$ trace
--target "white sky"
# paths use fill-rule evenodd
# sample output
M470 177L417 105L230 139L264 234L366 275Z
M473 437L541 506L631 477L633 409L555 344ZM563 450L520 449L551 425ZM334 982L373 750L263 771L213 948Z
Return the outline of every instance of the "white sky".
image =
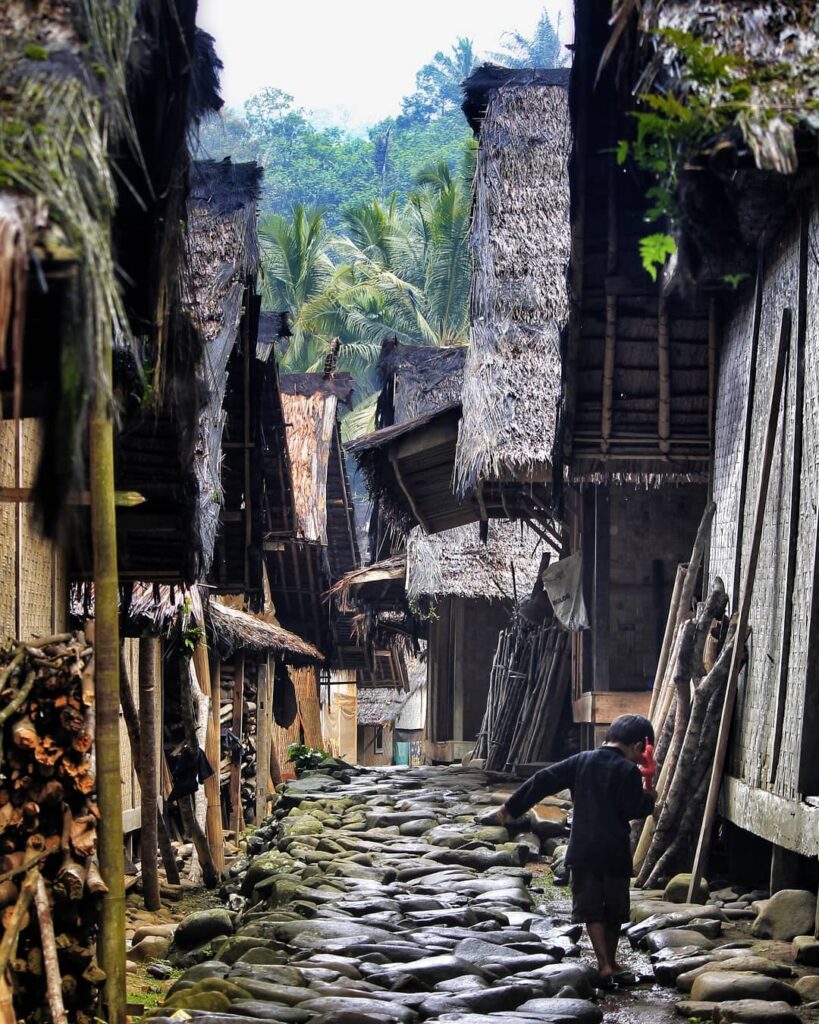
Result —
M225 66L222 76L222 93L228 107L240 108L245 100L269 85L294 95L297 106L320 112L337 125L354 129L400 112L400 99L414 90L414 73L439 50L448 50L460 34L471 38L479 55L500 48L502 33L512 30L530 36L545 5L554 19L561 13L561 37L569 42L573 25L571 0L503 0L502 4L479 0L409 0L401 5L377 0L200 0L198 23L215 37L217 50Z

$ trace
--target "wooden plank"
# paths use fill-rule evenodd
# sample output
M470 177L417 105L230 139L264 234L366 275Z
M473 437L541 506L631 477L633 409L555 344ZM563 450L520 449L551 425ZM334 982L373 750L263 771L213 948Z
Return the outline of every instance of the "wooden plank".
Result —
M408 503L411 511L424 532L429 533L431 532L428 524L425 518L420 512L416 504L413 496L404 481L396 454L393 451L390 455L390 461L392 465L396 480Z
M807 857L816 858L819 854L819 808L803 801L787 799L765 790L758 789L732 776L727 776L724 781L724 796L722 810L725 818L737 826L758 836L765 840Z
M238 653L235 657L232 703L232 730L235 736L241 740L242 735L244 673L244 653ZM237 838L241 828L242 817L241 798L241 759L231 764L230 785L231 827Z
M463 741L464 705L463 639L465 627L465 601L461 598L455 598L455 620L452 628L453 656L453 708L452 737L455 742Z
M606 294L606 318L605 345L602 386L601 433L600 450L605 454L609 449L612 431L613 399L616 349L617 325L617 298L612 294Z
M592 605L592 643L593 689L597 691L610 689L609 666L609 634L610 610L609 603L610 581L610 492L608 486L599 485L594 488L594 571Z
M140 829L142 824L141 808L137 807L123 812L122 817L122 826L124 834L130 833Z
M669 344L669 318L665 300L661 298L658 307L657 330L659 394L658 407L658 426L659 448L664 454L668 454L671 449L670 441L671 429L670 401L671 397L671 374Z
M273 676L269 657L259 662L258 671L257 706L256 717L257 728L256 797L256 823L258 826L266 815L269 806L267 801L270 776L270 759L272 743L273 717Z
M781 593L783 603L775 704L774 732L768 781L775 784L780 762L784 722L787 703L794 595L796 576L800 520L801 482L803 443L803 412L805 392L805 353L808 307L807 296L808 270L809 216L803 206L800 219L797 307L796 344L790 350L788 374L795 377L794 388L794 409L793 442L789 455L791 478L785 580ZM787 413L787 390L785 408Z
M740 489L737 518L735 563L731 599L731 608L736 608L739 597L739 586L742 569L742 556L745 515L745 508L747 497L748 469L753 421L755 384L764 287L764 266L762 253L760 255L757 266L751 339L750 363L743 435Z
M772 384L750 549L738 615L737 627L707 797L692 871L688 897L689 902L694 902L699 881L703 877L722 779L734 709L739 672L744 661L745 639L749 621L750 607L761 540L774 446L777 432L783 381L790 336L791 312L788 307L782 311L778 346Z
M622 714L637 714L647 716L651 696L649 691L608 691L606 692L589 692L572 702L573 721L578 724L608 725Z

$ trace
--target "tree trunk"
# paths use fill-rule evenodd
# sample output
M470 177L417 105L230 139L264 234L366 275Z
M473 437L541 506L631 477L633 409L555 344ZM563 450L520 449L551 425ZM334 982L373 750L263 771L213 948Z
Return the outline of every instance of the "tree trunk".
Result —
M108 1024L125 1024L126 1011L124 846L122 840L122 808L119 731L119 628L113 422L109 394L112 378L112 352L110 338L106 337L99 367L89 424L89 472L95 603L95 722L97 791L100 814L99 831L99 852L100 872L109 891L102 898L100 961L106 976L104 994Z
M158 910L161 906L157 861L158 841L158 797L156 708L156 671L159 641L155 638L142 636L139 647L139 711L141 746L140 769L141 817L142 823L140 849L144 904L147 910Z

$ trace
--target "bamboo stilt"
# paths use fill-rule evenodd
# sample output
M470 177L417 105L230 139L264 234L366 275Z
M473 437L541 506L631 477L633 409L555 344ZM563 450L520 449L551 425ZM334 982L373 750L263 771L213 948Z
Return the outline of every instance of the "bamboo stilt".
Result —
M158 741L156 726L156 673L159 640L145 636L139 642L139 693L140 753L139 772L141 803L141 866L144 904L147 910L158 910L161 906L157 861L158 843L158 779L157 775Z
M40 931L43 960L46 977L46 993L52 1024L67 1024L68 1019L62 997L62 982L59 967L52 915L47 892L42 876L37 879L34 900Z
M109 891L102 898L100 942L100 964L106 975L104 994L108 1024L125 1024L126 1013L125 930L125 871L122 835L122 806L119 731L119 609L115 502L113 418L107 391L113 376L111 339L105 336L89 424L89 453L95 605L95 721L97 790L100 813L98 846L101 876Z
M206 835L215 869L220 878L225 871L224 837L221 810L221 791L219 765L221 757L220 748L221 725L219 720L220 686L218 679L215 686L211 674L211 670L205 638L199 635L193 655L198 680L203 694L208 701L208 716L205 741L205 755L215 773L204 781L204 789L207 807L206 814Z

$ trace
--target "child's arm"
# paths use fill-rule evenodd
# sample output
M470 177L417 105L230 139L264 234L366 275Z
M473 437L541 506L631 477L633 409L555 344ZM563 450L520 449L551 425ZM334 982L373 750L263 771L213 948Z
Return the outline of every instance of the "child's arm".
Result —
M502 821L508 821L520 817L534 805L547 796L572 787L574 783L577 757L576 755L549 767L540 770L518 788L501 808L499 815Z

